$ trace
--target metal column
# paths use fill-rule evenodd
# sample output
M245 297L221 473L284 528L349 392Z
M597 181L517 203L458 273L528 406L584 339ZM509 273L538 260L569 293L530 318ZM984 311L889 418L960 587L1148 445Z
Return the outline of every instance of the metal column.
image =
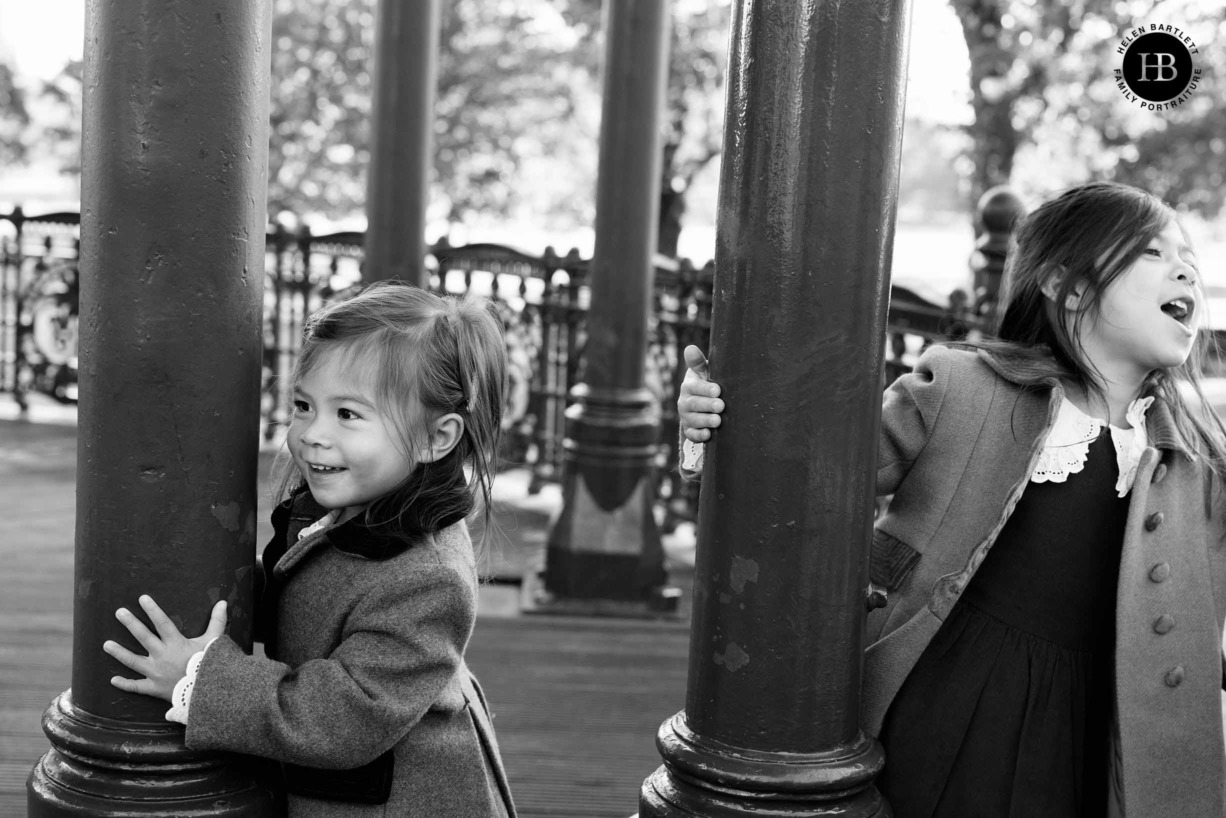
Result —
M230 601L230 633L241 645L250 646L256 496L267 173L270 4L248 0L88 0L86 15L81 242L81 340L72 688L56 699L43 718L52 748L35 767L28 782L29 816L190 815L252 816L267 814L272 800L234 760L185 749L182 726L164 721L168 703L120 691L109 684L110 676L133 674L101 651L107 638L144 652L113 614L121 606L138 612L137 595L150 593L185 633L202 633L215 600Z
M436 89L440 11L439 0L378 0L373 76L372 133L366 208L368 218L363 279L369 281L395 278L425 286L429 283L425 266L425 230L432 156L431 149Z
M880 383L902 130L908 24L907 0L779 2L738 0L734 9L717 240L711 369L727 403L723 425L708 444L701 500L686 709L661 726L657 741L665 764L642 785L641 816L869 816L889 814L872 781L884 762L880 746L859 729L859 689L881 398Z
M654 489L652 474L660 427L658 399L645 387L644 369L652 294L662 152L661 122L668 62L669 4L664 0L608 0L604 7L605 57L594 257L590 269L591 297L587 323L585 380L571 392L576 403L567 411L566 454L562 509L549 534L545 570L546 606L587 608L604 600L625 604L623 610L658 605L666 580L661 540L652 512Z

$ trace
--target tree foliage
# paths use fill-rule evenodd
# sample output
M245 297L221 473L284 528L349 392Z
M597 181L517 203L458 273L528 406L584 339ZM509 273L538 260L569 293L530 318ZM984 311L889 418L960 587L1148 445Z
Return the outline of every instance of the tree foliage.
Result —
M1135 184L1212 218L1222 208L1226 113L1217 102L1226 72L1226 12L1217 4L1194 0L1161 3L1156 0L1083 0L1077 3L1039 3L1028 0L949 0L961 21L970 57L970 86L974 119L971 125L972 203L986 188L1003 183L1044 191L1096 178L1112 178ZM1172 21L1193 35L1202 53L1193 59L1203 72L1201 86L1186 105L1170 111L1147 111L1130 104L1117 87L1113 71L1121 64L1117 49L1124 33L1139 25Z
M488 0L457 0L444 4L435 123L435 167L447 220L455 223L474 213L590 224L594 193L599 110L599 94L588 53L579 46L591 34L583 28L575 30L550 0L495 2Z
M38 141L42 153L58 167L61 173L79 175L81 171L81 118L83 109L84 65L82 60L70 60L54 78L42 84L39 94L42 104L39 126L42 136Z
M542 200L540 187L533 189L526 175L544 162L572 162L571 174L555 169L555 179L582 180L585 157L575 144L585 136L583 121L577 121L591 79L573 50L577 37L550 2L534 0L511 3L457 0L443 4L435 111L433 211L455 223L476 212L515 215L527 206L544 209L544 216L558 216L576 192L561 186L555 201ZM369 155L373 19L373 0L277 0L274 21L269 206L272 213L283 211L339 218L361 213Z
M1148 123L1141 116L1125 119L1122 127L1109 124L1100 127L1105 145L1119 158L1112 171L1113 178L1150 190L1170 202L1198 212L1207 218L1215 218L1226 205L1226 108L1222 104L1222 94L1226 84L1226 6L1211 9L1186 3L1181 16L1201 53L1193 58L1202 72L1198 87L1191 94L1188 102L1173 110L1148 114ZM1138 127L1138 120L1150 127Z
M721 154L722 147L724 84L726 72L731 0L682 0L671 5L668 74L665 99L660 189L658 250L667 255L675 255L689 191L699 173ZM588 55L584 66L595 75L600 69L602 0L556 0L562 15L580 38L583 53Z
M30 117L27 110L24 90L16 84L12 67L5 62L0 61L0 167L21 163L26 157L26 130L30 123Z
M268 208L273 217L287 210L299 216L317 213L333 218L350 215L356 202L363 201L368 150L371 77L368 66L373 25L371 0L275 0L273 8Z
M1079 0L1073 4L1027 0L947 0L960 21L971 61L968 81L973 117L965 140L971 205L985 188L1008 182L1030 194L1094 178L1113 178L1139 185L1210 218L1221 211L1226 193L1226 107L1219 104L1226 81L1226 7L1216 0ZM593 224L603 48L602 0L450 0L442 4L431 216L451 223L495 219L569 229ZM269 191L269 211L339 219L362 213L370 133L371 59L375 0L274 0ZM693 179L720 154L730 0L674 0L660 198L660 249L673 252ZM81 63L77 60L49 83L23 86L8 65L0 64L0 161L5 167L52 157L65 172L79 172ZM1119 39L1132 26L1161 20L1178 22L1197 41L1202 78L1189 103L1173 111L1151 112L1133 108L1115 86ZM947 152L958 140L936 132ZM935 165L916 178L933 180Z
M666 122L661 187L659 251L668 255L676 255L678 240L686 207L686 197L696 178L722 152L724 99L724 85L727 67L730 3L722 2L682 4L675 9L670 41L670 64L665 113Z
M1086 60L1078 33L1091 27L1094 19L1106 20L1108 29L1114 30L1121 16L1114 0L1084 0L1078 3L1036 3L1029 0L949 0L961 23L970 59L969 79L973 120L969 127L973 167L971 185L972 202L990 187L1010 182L1017 150L1032 137L1047 108L1045 96L1055 76Z

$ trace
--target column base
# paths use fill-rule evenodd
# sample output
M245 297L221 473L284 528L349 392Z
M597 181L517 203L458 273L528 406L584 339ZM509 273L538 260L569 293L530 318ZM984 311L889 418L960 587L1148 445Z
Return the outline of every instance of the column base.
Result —
M520 612L526 614L544 614L586 616L605 616L635 619L680 620L681 589L673 586L663 585L650 588L645 596L634 599L610 599L597 596L586 597L558 596L550 592L546 587L543 574L529 573L523 577L520 594ZM555 559L567 560L576 555L569 554ZM588 555L579 555L577 562L582 563Z
M652 483L645 467L620 506L606 509L598 501L581 466L571 464L564 480L562 509L550 525L543 576L550 599L605 600L644 602L659 596L667 581L662 540L654 518Z
M738 748L697 735L688 727L683 711L665 722L658 731L657 744L665 763L644 781L640 794L640 818L762 818L890 818L892 812L872 782L885 763L881 744L862 735L853 743L817 753L776 752Z
M224 816L228 818L262 818L284 814L277 788L260 783L252 758L188 750L183 744L183 728L177 724L137 724L100 717L74 707L70 689L55 699L44 715L43 728L53 746L38 762L27 780L27 818L104 818L108 816Z
M645 780L640 793L639 811L633 818L892 818L893 813L874 787L848 797L796 800L760 793L727 789L716 790L671 774L664 765Z

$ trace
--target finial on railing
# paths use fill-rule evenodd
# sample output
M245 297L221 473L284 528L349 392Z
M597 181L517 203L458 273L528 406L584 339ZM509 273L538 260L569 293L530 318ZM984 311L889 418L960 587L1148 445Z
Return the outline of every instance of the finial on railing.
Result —
M976 208L975 219L979 234L969 261L972 275L972 285L975 295L974 306L975 312L991 320L1000 293L1001 284L1009 243L1015 223L1026 211L1021 199L1011 188L1001 185L987 190L980 198Z

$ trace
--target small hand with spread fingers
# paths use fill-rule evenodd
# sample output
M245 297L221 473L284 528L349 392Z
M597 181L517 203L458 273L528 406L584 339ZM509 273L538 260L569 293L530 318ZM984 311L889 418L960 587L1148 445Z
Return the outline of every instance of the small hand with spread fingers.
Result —
M226 602L221 600L213 607L206 631L197 638L186 638L149 595L142 595L138 601L158 633L153 633L126 608L117 609L116 617L148 652L148 656L141 656L112 641L103 642L103 650L122 664L145 677L138 680L116 676L111 678L111 685L127 692L142 694L170 701L176 683L185 675L188 662L194 654L204 649L212 639L224 633L227 621Z
M709 380L708 363L704 354L698 347L691 345L686 347L683 353L688 369L682 383L678 400L678 412L683 435L689 440L699 443L709 440L711 436L710 430L720 425L720 414L724 409L724 402L719 399L720 387Z

